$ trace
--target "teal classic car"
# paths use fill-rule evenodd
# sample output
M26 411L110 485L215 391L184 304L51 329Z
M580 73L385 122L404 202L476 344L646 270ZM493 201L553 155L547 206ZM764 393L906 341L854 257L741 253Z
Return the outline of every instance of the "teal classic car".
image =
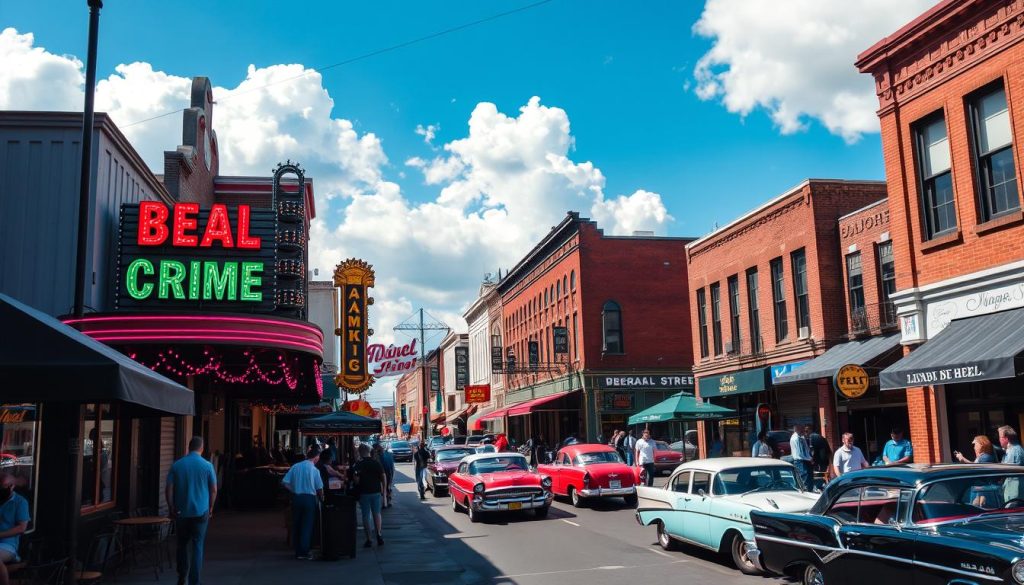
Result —
M750 521L750 510L761 510L797 513L809 510L817 500L817 495L804 490L791 463L768 458L728 457L686 462L674 470L663 488L641 486L637 488L638 504L636 519L643 526L653 525L657 527L659 545L670 551L679 541L729 555L734 565L745 574L759 574L759 568L747 558L747 549L753 547L754 531Z

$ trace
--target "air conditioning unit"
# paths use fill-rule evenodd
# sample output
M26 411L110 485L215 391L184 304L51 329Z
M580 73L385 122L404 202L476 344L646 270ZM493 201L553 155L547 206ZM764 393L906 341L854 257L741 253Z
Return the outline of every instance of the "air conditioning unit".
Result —
M803 326L799 328L798 335L798 339L806 339L810 337L810 330L809 326Z
M731 341L727 341L724 345L724 350L726 354L733 354L738 353L739 349L739 343L735 344Z

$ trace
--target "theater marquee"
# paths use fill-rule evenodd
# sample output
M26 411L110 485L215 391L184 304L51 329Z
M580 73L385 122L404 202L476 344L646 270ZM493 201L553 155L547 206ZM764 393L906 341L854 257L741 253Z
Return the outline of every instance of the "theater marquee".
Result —
M367 339L372 332L368 327L367 307L373 304L373 299L368 296L368 289L374 286L375 278L372 266L362 260L350 259L336 266L333 278L334 285L341 289L341 323L336 333L340 338L341 356L339 373L335 378L335 383L350 393L361 393L370 387L374 379L368 368Z

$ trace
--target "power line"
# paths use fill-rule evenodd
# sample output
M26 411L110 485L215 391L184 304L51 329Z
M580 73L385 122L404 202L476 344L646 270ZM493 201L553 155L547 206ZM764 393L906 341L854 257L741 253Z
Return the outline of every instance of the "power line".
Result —
M514 9L499 13L410 40L366 53L322 67L315 67L298 75L239 92L231 94L219 101L225 101L235 97L262 90L272 86L302 78L313 72L322 72L417 44L508 16L533 9L553 1L554 0L542 0ZM175 110L167 112L121 126L125 128L155 120L182 112L186 108L180 108Z

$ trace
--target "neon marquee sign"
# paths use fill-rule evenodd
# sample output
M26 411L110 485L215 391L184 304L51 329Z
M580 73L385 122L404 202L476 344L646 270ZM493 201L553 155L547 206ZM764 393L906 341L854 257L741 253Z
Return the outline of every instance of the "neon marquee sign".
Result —
M158 308L177 309L197 305L215 307L221 310L273 311L276 280L277 218L273 210L253 209L248 205L213 204L209 209L201 209L198 203L180 202L170 206L158 201L146 201L138 204L123 205L121 215L120 261L118 267L118 307L150 310Z

